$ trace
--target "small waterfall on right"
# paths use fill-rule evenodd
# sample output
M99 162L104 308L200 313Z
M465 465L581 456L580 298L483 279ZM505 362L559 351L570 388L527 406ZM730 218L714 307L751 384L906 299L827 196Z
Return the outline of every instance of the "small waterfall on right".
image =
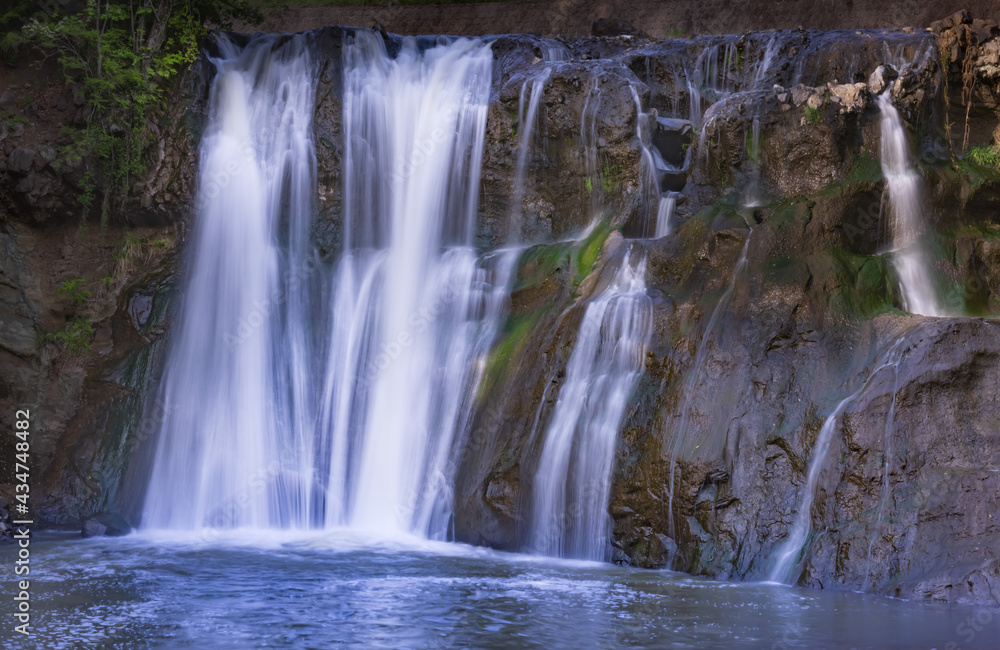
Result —
M630 250L623 258L610 284L587 305L566 371L566 377L546 430L541 454L535 475L528 550L545 555L599 561L608 560L611 520L608 510L611 476L618 433L629 397L644 368L644 359L652 328L650 299L646 290L646 260L644 254L635 262Z
M812 507L822 470L837 428L839 418L850 404L864 393L876 375L884 369L897 367L901 359L901 338L896 341L885 354L885 360L873 369L858 390L842 400L826 419L815 441L801 500L788 536L778 549L776 562L768 578L772 582L790 584L795 583L812 526Z
M932 276L921 240L925 227L921 177L913 162L905 128L898 112L891 100L889 89L877 98L882 117L881 124L881 163L888 193L889 217L888 222L895 270L899 278L905 309L911 313L929 316L946 316L939 303Z

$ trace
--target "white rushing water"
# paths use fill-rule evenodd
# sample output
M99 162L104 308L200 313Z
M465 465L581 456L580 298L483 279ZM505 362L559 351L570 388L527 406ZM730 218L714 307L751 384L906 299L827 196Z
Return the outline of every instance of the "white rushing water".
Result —
M314 109L314 71L302 38L257 37L244 50L226 44L212 90L210 126L202 144L200 202L190 249L190 267L181 319L167 365L163 391L168 404L177 405L164 420L144 511L144 526L153 528L320 527L343 525L386 533L446 537L451 516L453 474L471 411L471 397L503 312L517 251L502 251L481 259L472 247L492 61L489 45L473 40L443 41L422 53L410 39L391 60L379 35L360 29L344 46L343 252L327 282L325 265L302 263L311 257L308 236L316 187L311 122Z
M509 225L509 240L515 243L520 241L525 187L525 180L528 157L531 149L533 131L537 118L539 106L544 95L544 86L551 73L551 68L546 67L534 80L523 82L519 98L519 104L518 127L520 135L516 165Z
M218 525L264 526L275 522L303 525L303 513L275 507L279 495L290 501L302 498L303 482L291 471L283 481L273 480L271 463L285 447L301 445L302 425L311 415L300 397L307 389L301 373L308 357L302 321L290 312L307 309L303 288L283 284L281 277L296 273L308 256L307 237L316 183L311 129L314 95L314 73L302 38L290 39L272 52L274 39L259 39L242 51L226 39L220 42L222 58L214 61L217 71L211 92L211 122L202 142L199 195L190 246L187 288L161 390L166 409L143 515L147 525L166 528ZM250 490L253 496L234 508L227 500Z
M881 114L881 163L889 201L889 229L895 270L899 278L905 309L911 313L929 316L946 316L940 305L933 278L921 240L926 227L923 205L922 179L913 161L905 128L898 112L892 103L889 88L877 98Z
M789 584L796 582L803 553L811 531L812 507L822 470L837 428L838 421L845 409L865 391L879 372L887 368L896 368L901 358L900 346L903 339L898 339L885 354L885 360L874 368L857 391L842 400L825 420L814 444L800 503L788 536L776 551L777 559L769 577L769 581Z
M628 399L644 367L644 358L651 331L651 304L646 292L644 256L634 262L626 253L613 279L603 291L588 303L566 371L566 376L547 428L532 491L531 529L528 550L545 555L591 560L607 560L611 525L608 504L616 440Z

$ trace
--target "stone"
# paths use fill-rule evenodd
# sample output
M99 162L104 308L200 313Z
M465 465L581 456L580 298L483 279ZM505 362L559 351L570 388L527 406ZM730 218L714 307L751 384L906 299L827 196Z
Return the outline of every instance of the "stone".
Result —
M5 110L10 108L14 105L16 100L14 95L9 90L5 90L0 96L0 108Z
M866 92L867 86L864 82L854 84L846 84L834 86L831 90L832 98L838 100L841 105L841 112L856 112L862 110L866 105L867 94Z
M104 536L108 528L95 519L89 519L84 522L81 532L82 537L87 538L91 537Z
M946 19L952 27L956 27L960 25L971 23L971 17L969 11L965 9L962 9Z
M867 86L869 91L875 95L880 95L890 83L898 77L898 73L891 66L885 65L880 65L873 71L868 80Z
M34 158L37 151L19 146L12 151L8 158L8 167L11 171L22 174L28 173L31 169Z
M36 341L34 324L30 319L20 315L14 310L5 305L0 305L0 347L14 354L28 356L36 353Z
M817 110L823 106L825 99L823 95L817 93L811 95L806 102L806 103L809 108L817 109Z
M791 95L793 104L797 107L806 101L813 93L813 89L800 84L791 89Z
M100 513L86 520L82 526L82 537L105 536L123 536L132 532L132 527L122 516L116 513Z

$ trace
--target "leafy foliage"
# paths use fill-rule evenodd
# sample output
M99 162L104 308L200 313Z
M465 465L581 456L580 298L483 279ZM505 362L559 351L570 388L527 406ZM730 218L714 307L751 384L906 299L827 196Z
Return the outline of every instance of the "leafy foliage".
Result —
M90 350L94 332L92 325L86 318L80 317L73 317L63 331L56 332L51 335L52 340L56 342L73 353L79 354Z
M974 147L969 150L966 155L966 159L977 165L985 167L995 167L1000 168L1000 150L995 146L984 146L982 147Z
M73 144L64 154L72 158L92 156L97 162L97 169L89 169L80 186L80 200L85 209L90 208L100 188L102 225L106 224L116 202L125 198L134 179L145 172L144 152L151 141L150 123L162 107L169 80L198 58L199 42L206 32L205 24L229 27L236 18L258 23L263 17L245 0L225 0L217 3L207 0L88 0L81 10L63 15L59 14L36 15L26 20L21 32L24 38L48 56L55 56L62 67L68 82L80 84L89 111L86 127L72 131Z
M84 280L81 277L76 279L69 280L62 283L57 290L57 295L65 296L74 303L81 304L85 302L91 297L92 293L83 287Z

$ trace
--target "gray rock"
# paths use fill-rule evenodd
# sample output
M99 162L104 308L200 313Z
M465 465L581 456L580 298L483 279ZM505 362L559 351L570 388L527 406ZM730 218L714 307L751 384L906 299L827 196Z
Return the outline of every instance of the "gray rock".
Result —
M800 84L791 89L791 95L793 104L797 107L806 102L809 98L814 93L814 89L805 86Z
M11 171L24 174L30 171L36 152L34 150L23 147L17 147L11 153L8 158L8 166Z
M84 522L81 533L84 538L104 536L108 528L95 519L89 519Z
M102 536L123 536L132 532L132 528L128 522L120 515L116 513L100 513L84 521L82 532L83 537Z
M873 94L878 95L882 93L889 84L898 77L898 73L891 66L885 65L880 65L870 76L867 85L869 91Z
M5 90L0 96L0 109L8 109L15 104L15 98L13 94L9 90Z

